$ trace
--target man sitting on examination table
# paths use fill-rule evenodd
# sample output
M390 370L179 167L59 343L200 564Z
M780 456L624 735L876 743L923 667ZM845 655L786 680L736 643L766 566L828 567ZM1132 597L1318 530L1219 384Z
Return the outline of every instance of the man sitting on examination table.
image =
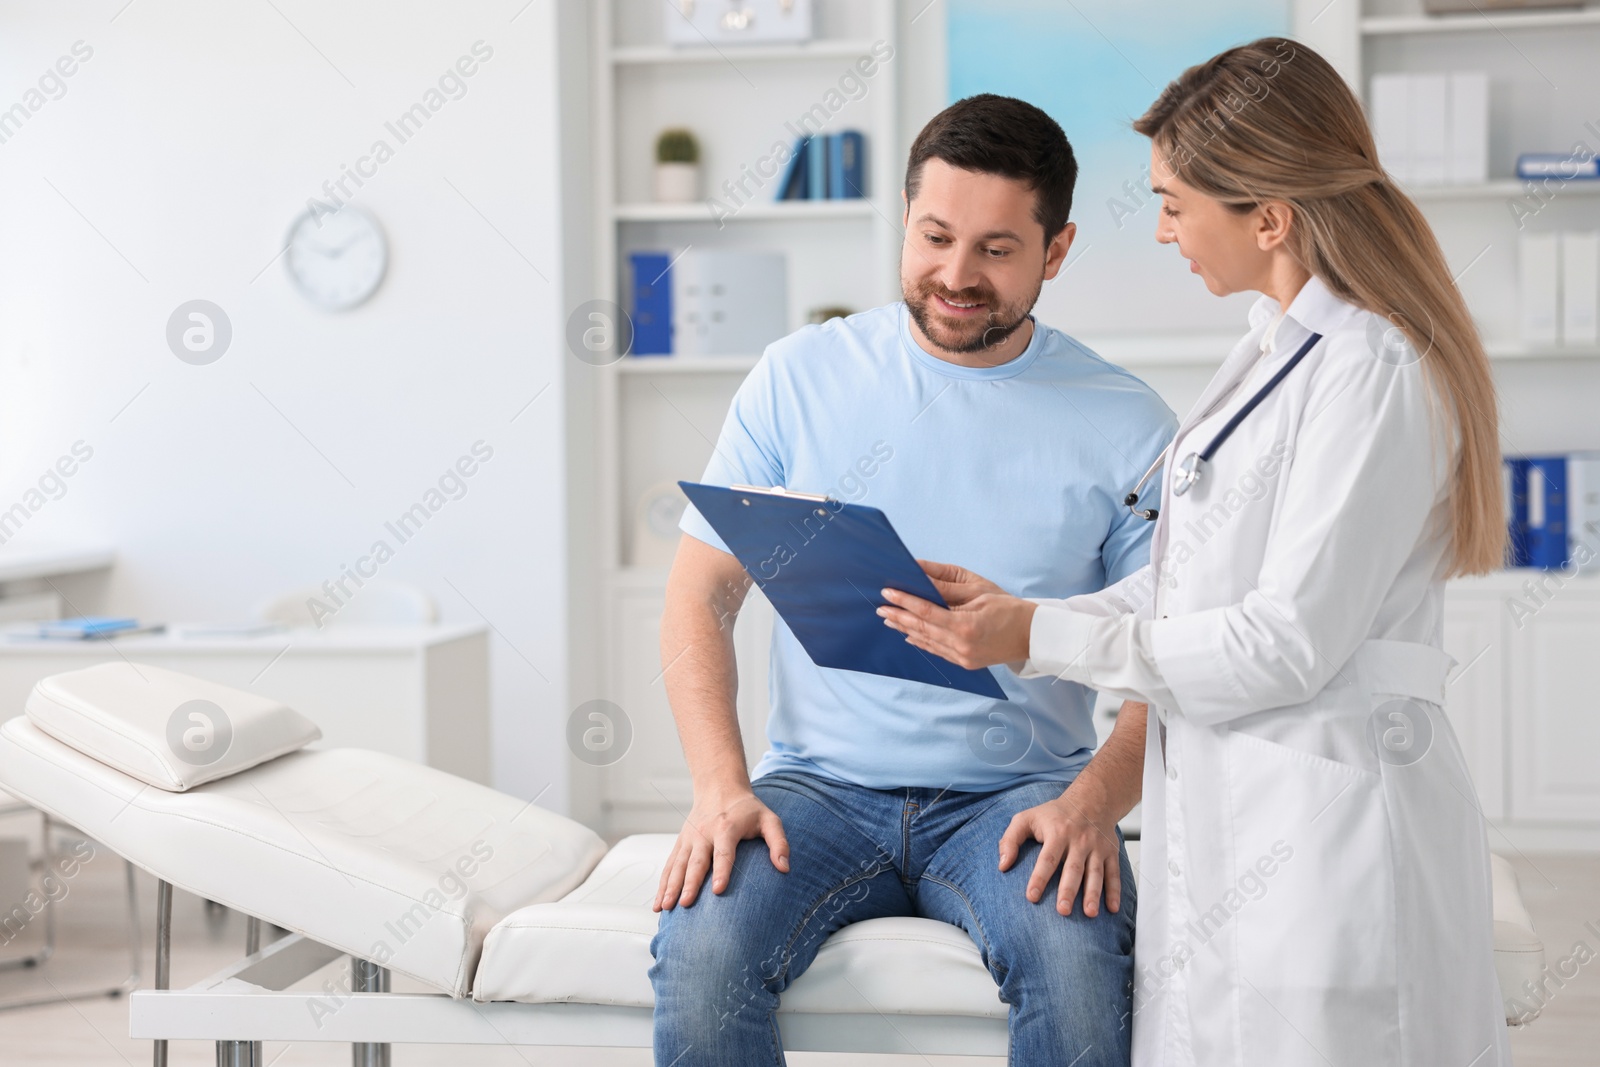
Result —
M664 1066L783 1064L775 1013L781 992L806 969L827 936L848 923L890 915L941 919L970 933L1010 1010L1011 1063L1085 1066L1129 1062L1135 884L1116 824L1139 799L1146 707L1124 703L1112 735L1096 755L1091 692L1077 684L996 673L1010 703L908 681L816 666L780 619L773 632L767 754L748 773L736 715L732 624L751 579L692 507L669 579L662 629L663 676L694 783L694 805L663 874L655 905L662 914L653 949L655 1063ZM1121 499L1175 432L1174 415L1145 384L1029 314L1045 282L1059 273L1076 231L1068 217L1077 166L1061 127L1035 106L987 94L960 101L932 119L912 145L905 178L902 302L805 328L771 345L737 392L702 482L786 487L879 507L918 557L958 561L1021 596L1061 598L1102 589L1147 563L1152 523L1134 515Z

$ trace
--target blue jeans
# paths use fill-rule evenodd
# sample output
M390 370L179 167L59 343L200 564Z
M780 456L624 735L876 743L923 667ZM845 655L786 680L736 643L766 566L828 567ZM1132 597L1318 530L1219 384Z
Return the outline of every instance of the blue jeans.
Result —
M810 965L825 938L848 923L886 916L921 916L961 926L972 937L1009 1010L1010 1065L1088 1067L1129 1064L1135 879L1119 837L1122 895L1120 912L1084 917L1079 896L1069 917L1055 911L1058 874L1035 905L1024 894L1040 844L1030 841L1009 871L998 871L998 842L1014 814L1061 796L1067 782L1038 782L987 793L962 793L922 788L874 790L796 772L777 772L758 779L754 791L782 820L790 846L790 874L777 872L761 839L740 842L728 888L718 896L707 885L693 905L663 912L653 945L654 1053L657 1067L750 1067L785 1064L775 1013L783 990Z

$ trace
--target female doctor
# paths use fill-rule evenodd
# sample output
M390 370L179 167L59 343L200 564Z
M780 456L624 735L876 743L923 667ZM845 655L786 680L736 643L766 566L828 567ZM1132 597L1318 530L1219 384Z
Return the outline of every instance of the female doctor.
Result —
M1382 169L1359 103L1334 69L1302 44L1265 38L1186 70L1134 125L1152 141L1152 186L1163 198L1157 241L1175 245L1214 295L1258 290L1249 328L1180 428L1163 465L1159 509L1129 493L1128 505L1155 522L1150 566L1102 592L1061 600L1023 601L955 565L924 563L951 608L886 589L885 621L918 647L971 669L1006 663L1025 678L1048 674L1152 707L1145 749L1133 1039L1135 1064L1302 1064L1485 1067L1510 1062L1493 960L1490 876L1484 825L1461 752L1442 711L1451 659L1440 650L1443 580L1501 566L1505 540L1495 395L1485 351L1426 220Z

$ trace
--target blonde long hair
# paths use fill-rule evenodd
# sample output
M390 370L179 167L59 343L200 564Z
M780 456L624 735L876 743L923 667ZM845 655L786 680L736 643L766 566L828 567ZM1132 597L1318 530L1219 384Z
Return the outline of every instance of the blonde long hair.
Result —
M1220 54L1183 72L1132 126L1151 140L1172 171L1192 188L1243 213L1266 200L1286 201L1294 211L1287 246L1296 259L1338 296L1397 325L1421 357L1434 402L1450 414L1458 431L1459 455L1451 489L1451 539L1446 576L1484 573L1504 565L1507 541L1496 396L1490 365L1476 327L1424 215L1381 169L1371 132L1356 96L1326 60L1302 44L1281 38L1264 38Z

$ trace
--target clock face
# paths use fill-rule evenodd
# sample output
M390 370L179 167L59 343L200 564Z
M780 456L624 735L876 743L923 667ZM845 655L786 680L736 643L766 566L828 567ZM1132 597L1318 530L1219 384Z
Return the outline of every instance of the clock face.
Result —
M387 256L386 243L381 229L371 216L348 204L333 212L306 212L291 226L285 258L287 270L296 287L311 303L325 310L341 310L358 305L376 290L385 273Z

